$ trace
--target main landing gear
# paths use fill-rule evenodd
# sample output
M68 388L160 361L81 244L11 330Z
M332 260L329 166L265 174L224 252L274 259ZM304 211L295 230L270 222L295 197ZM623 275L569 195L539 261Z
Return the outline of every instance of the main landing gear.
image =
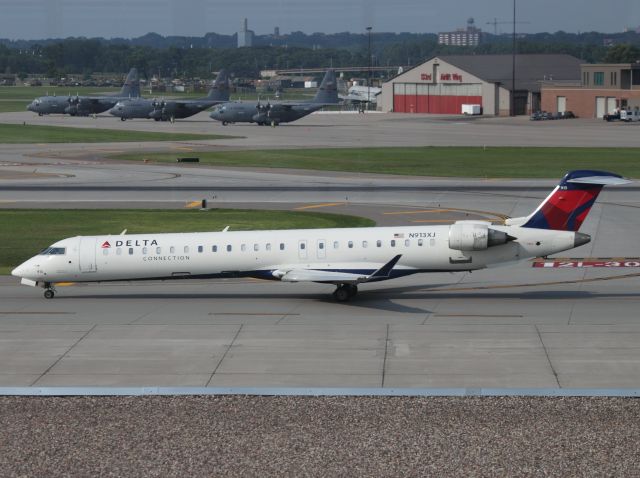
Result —
M357 294L358 290L357 285L353 284L339 284L333 294L334 298L339 302L344 302L349 300Z
M51 283L45 283L44 286L45 290L44 293L44 297L47 299L53 299L55 295L55 289Z

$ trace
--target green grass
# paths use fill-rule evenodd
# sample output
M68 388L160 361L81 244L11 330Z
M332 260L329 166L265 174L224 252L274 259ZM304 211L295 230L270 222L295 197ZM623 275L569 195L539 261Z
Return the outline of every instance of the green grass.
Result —
M141 233L219 231L229 225L231 230L254 230L310 228L355 227L373 226L374 222L368 219L352 216L311 212L287 211L215 209L205 212L197 210L80 210L0 209L0 274L9 274L11 269L49 245L61 239L78 235L95 235L118 234L126 228L129 234Z
M30 101L18 100L0 100L0 113L11 112L18 112L27 111L26 108Z
M170 133L154 132L140 132L136 131L86 128L75 128L52 126L9 124L0 124L0 144L17 143L84 143L117 142L166 141L190 141L233 138L231 136L204 134Z
M406 148L361 148L262 150L219 152L198 152L201 163L220 166L288 168L334 171L377 173L418 176L513 178L558 178L568 170L577 169L599 169L608 170L631 177L640 177L640 148L536 148L490 147L410 147ZM175 161L175 155L162 153L118 154L117 159L137 160L148 159L161 162Z

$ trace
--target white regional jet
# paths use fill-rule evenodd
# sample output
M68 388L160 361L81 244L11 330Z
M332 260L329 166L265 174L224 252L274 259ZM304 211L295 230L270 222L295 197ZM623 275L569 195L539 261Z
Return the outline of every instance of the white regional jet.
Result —
M185 233L100 236L77 236L57 242L11 271L27 285L44 287L46 299L54 298L56 282L89 282L199 278L250 277L288 282L312 282L336 284L334 296L337 301L346 301L356 294L358 284L387 280L417 273L476 270L505 263L553 254L586 244L591 240L589 235L577 232L604 185L616 185L630 182L618 175L599 171L574 171L569 173L533 213L526 217L508 219L503 226L484 221L459 221L451 225L258 231Z

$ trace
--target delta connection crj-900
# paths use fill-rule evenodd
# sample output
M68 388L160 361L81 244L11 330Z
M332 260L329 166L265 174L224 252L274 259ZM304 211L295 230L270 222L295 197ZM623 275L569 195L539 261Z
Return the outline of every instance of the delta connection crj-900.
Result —
M629 181L613 173L581 170L569 172L534 212L525 217L507 219L502 226L485 221L459 221L452 225L324 229L218 232L105 236L79 236L60 240L14 269L11 274L21 278L23 284L44 287L46 298L54 298L56 282L83 282L250 277L288 282L317 282L337 285L333 296L340 302L355 296L359 284L388 280L418 273L470 271L553 254L586 244L592 238L578 231L603 186L625 184Z

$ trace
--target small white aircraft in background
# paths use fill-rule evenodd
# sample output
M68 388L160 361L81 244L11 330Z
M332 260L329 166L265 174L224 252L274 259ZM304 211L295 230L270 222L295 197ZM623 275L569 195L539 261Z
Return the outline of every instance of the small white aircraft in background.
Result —
M526 217L508 219L503 226L486 221L459 221L451 225L255 231L154 234L103 236L77 236L57 242L11 271L27 285L44 287L45 298L54 298L56 282L82 282L249 277L287 282L311 282L335 284L334 298L339 301L348 300L356 294L358 284L387 280L418 273L470 271L510 262L545 256L577 247L590 242L590 235L577 232L604 185L618 185L630 182L614 173L581 170L570 172L532 214Z

